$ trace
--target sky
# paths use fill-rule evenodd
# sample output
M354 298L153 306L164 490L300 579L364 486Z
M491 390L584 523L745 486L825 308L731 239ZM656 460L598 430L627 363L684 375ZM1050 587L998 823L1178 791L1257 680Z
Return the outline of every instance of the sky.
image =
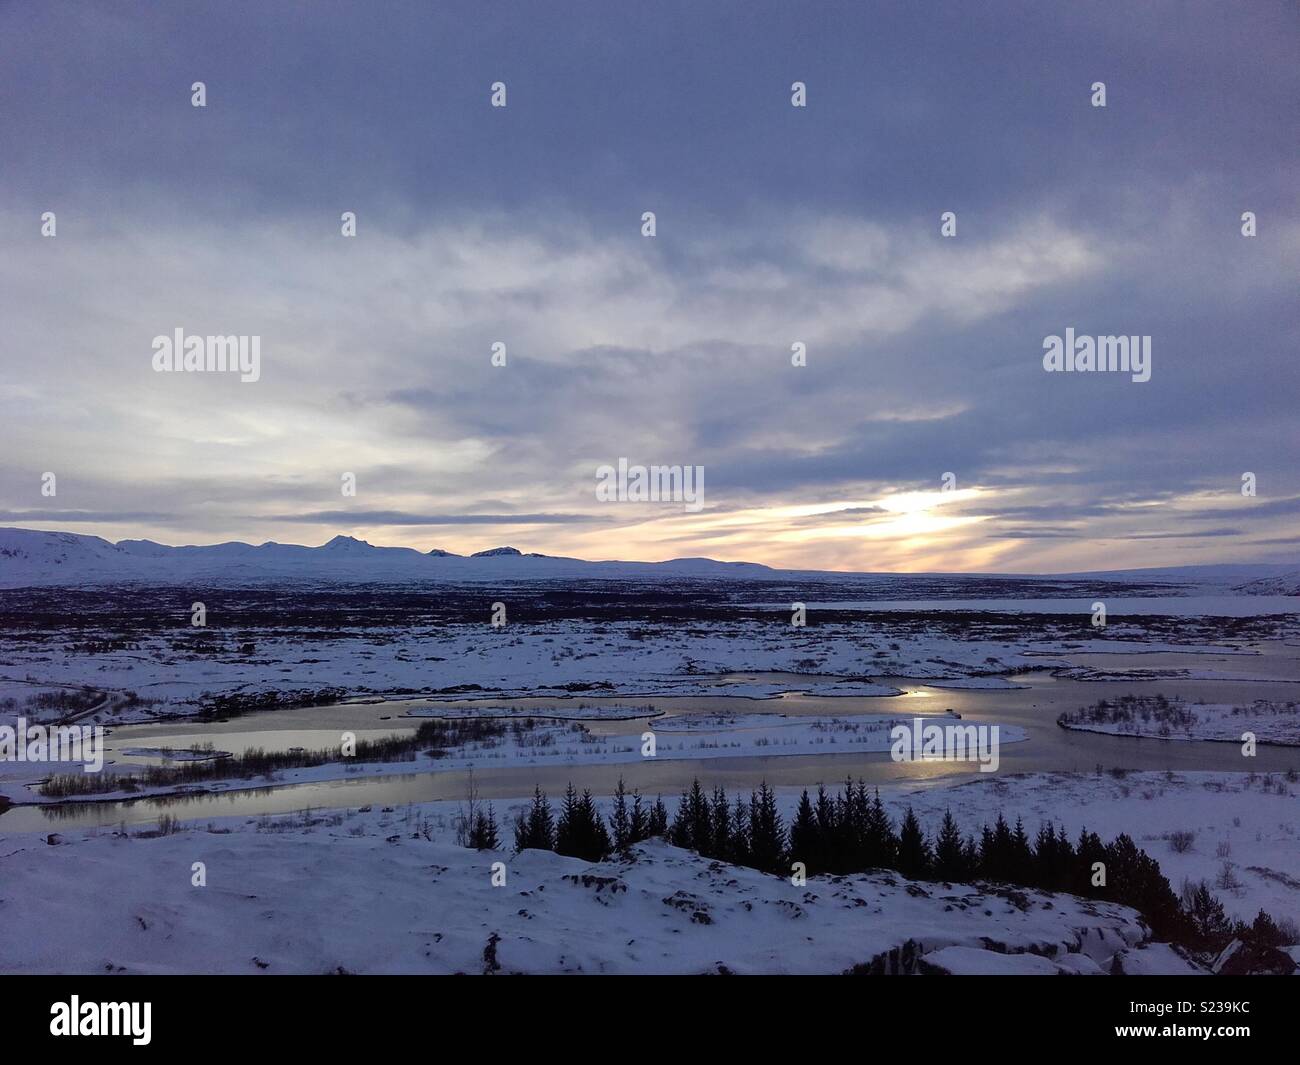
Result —
M804 569L1044 572L1228 562L1300 562L1300 167L1300 10L1292 3L698 3L222 3L0 4L0 524L178 544L226 541L320 543L341 532L385 544L468 552L505 544L550 554L652 560L698 555ZM1151 336L1151 375L1045 371L1044 338L1075 334ZM185 334L260 336L260 376L154 370L154 337ZM597 498L597 469L627 464L703 467L702 505ZM793 82L806 85L806 107L791 106Z

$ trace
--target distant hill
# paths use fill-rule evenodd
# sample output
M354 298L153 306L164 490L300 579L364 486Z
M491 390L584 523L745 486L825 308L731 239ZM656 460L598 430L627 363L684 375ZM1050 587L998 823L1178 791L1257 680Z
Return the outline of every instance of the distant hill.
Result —
M1235 590L1242 594L1253 595L1277 595L1300 596L1300 569L1294 569L1278 575L1258 578L1237 586Z
M696 558L659 562L590 561L524 552L512 547L494 548L467 557L436 549L424 553L411 548L377 546L350 536L338 536L317 547L266 542L257 546L237 541L205 546L168 546L145 540L125 540L115 544L96 536L0 527L0 587L109 583L254 582L285 580L360 582L440 581L444 582L563 578L623 579L680 576L695 577L761 577L779 572L758 564L725 562Z
M859 574L825 571L778 570L761 564L692 557L661 562L597 561L529 553L505 545L465 556L434 548L426 553L412 548L379 546L342 534L317 547L270 542L254 545L236 541L204 546L169 546L146 540L124 540L114 544L98 536L0 527L0 587L12 588L57 585L306 582L369 583L447 583L561 579L574 580L732 579L739 580L848 582L866 578L894 584L984 579L1007 583L1026 581L1076 582L1117 581L1141 582L1182 595L1201 589L1217 594L1300 595L1300 569L1295 565L1237 565L1148 569L1081 574Z

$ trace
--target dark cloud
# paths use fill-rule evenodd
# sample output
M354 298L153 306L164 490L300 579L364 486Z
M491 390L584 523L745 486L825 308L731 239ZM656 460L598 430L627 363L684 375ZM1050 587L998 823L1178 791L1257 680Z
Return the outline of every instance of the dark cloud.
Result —
M1240 528L1225 527L1202 530L1189 530L1147 533L1134 533L1114 538L1135 540L1156 539L1183 539L1206 538L1233 536L1239 536L1243 533Z
M1293 184L1300 81L1292 11L1279 4L1232 10L1213 2L977 7L667 0L643 7L564 1L496 16L470 2L296 6L230 2L0 5L1 303L6 309L0 412L16 445L0 458L0 497L13 521L172 526L239 534L238 522L393 526L531 524L574 538L618 523L590 509L594 465L617 460L704 465L709 516L731 509L854 501L937 487L946 471L981 494L943 504L944 516L986 519L951 537L1029 553L1109 541L1220 540L1226 558L1287 544L1284 525L1300 511L1300 435L1296 427L1300 207ZM185 325L266 334L265 376L257 386L142 374L152 334ZM1042 337L1065 330L1153 336L1152 381L1041 371ZM767 525L768 534L888 515L867 505ZM732 528L662 528L659 541L724 540ZM340 471L356 472L365 509L337 508ZM68 510L43 509L38 476L52 468ZM831 557L873 548L809 540L809 562ZM58 239L37 237L40 211L59 211ZM336 235L343 209L360 216L355 242ZM487 363L488 344L509 341L508 369ZM490 109L488 85L506 81L510 106ZM641 211L658 212L659 237L638 236ZM958 238L937 236L943 210L958 212ZM809 107L789 107L789 84L807 82ZM1242 471L1259 475L1259 498L1239 497ZM1241 211L1258 213L1259 236L1239 236ZM188 106L192 81L207 82L208 107ZM1088 106L1093 81L1107 82L1108 108ZM790 366L791 341L808 343L808 366Z

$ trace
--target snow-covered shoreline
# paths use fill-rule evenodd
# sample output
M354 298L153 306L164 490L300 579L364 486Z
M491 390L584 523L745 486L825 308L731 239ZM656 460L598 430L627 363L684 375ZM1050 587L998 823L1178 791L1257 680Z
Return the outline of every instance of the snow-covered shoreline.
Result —
M1300 747L1300 702L1281 703L1259 700L1247 705L1194 703L1127 696L1114 702L1105 701L1059 717L1058 724L1067 730L1185 742L1221 742Z
M640 734L601 736L546 722L524 732L439 751L436 759L414 752L404 760L370 762L341 759L314 766L283 769L256 776L216 778L193 784L134 787L62 797L45 796L33 788L9 792L13 805L46 805L115 802L130 799L220 794L351 778L435 773L480 768L637 764L647 757ZM655 735L655 760L671 761L883 752L894 744L890 731L899 724L911 726L911 720L897 715L856 715L850 718L719 713L659 718L646 727ZM997 732L999 744L1025 741L1025 730L1002 724ZM953 723L948 716L930 718L937 726ZM115 767L129 772L130 766Z

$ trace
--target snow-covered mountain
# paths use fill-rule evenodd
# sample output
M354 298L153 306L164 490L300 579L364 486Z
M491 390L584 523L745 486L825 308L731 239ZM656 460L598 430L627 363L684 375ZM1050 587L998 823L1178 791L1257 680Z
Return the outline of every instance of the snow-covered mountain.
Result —
M101 585L113 583L255 583L276 581L401 583L414 582L450 583L556 579L585 580L723 579L843 581L854 576L917 581L921 575L875 574L782 570L751 562L726 562L697 557L658 562L596 561L528 553L506 545L465 556L435 548L424 553L412 548L379 546L342 534L317 547L270 542L254 545L236 541L204 546L169 546L146 540L125 540L113 543L94 535L0 527L0 587L14 588L53 585ZM1145 582L1168 585L1172 594L1188 594L1194 588L1221 594L1300 595L1300 570L1292 564L1184 567L1051 575L1053 582L1079 579ZM985 575L1003 581L1044 578L1040 575ZM976 580L980 574L952 574L953 579Z
M549 579L625 579L663 577L763 577L778 573L760 564L693 558L657 563L608 561L597 562L522 552L512 547L494 548L468 557L437 549L424 553L411 548L377 546L350 536L338 536L317 547L267 542L256 546L238 541L204 546L168 546L145 540L125 540L114 544L98 536L0 527L0 588L132 582L150 583L266 581L283 580L365 582L433 581L440 582Z

